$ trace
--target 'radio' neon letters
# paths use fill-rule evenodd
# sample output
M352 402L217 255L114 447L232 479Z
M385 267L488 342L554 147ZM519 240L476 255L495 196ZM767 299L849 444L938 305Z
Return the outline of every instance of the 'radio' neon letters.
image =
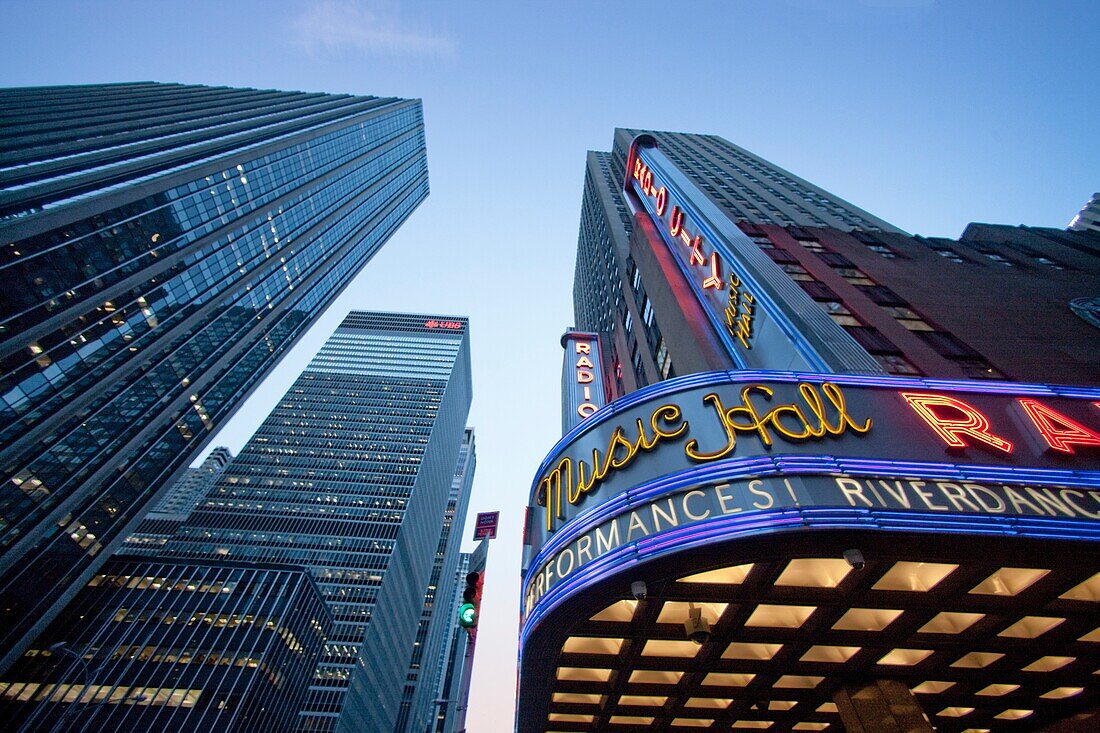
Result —
M967 436L1006 453L1012 452L1013 447L1012 443L992 433L989 419L976 408L958 399L943 395L901 392L901 395L921 418L951 447L965 448L970 445L960 436ZM949 416L935 412L934 407L945 408L958 412L958 416Z
M1032 398L1019 398L1017 401L1027 414L1048 445L1054 450L1070 454L1074 453L1073 445L1088 446L1100 446L1100 435L1066 416Z

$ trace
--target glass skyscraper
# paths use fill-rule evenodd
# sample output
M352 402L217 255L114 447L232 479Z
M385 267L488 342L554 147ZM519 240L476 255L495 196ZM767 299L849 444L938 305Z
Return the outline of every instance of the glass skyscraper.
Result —
M95 571L109 545L132 526L152 497L179 471L429 192L420 100L145 83L0 90L0 277L4 284L0 321L0 667L7 668Z
M467 513L476 463L474 431L468 427L464 434L444 515L430 581L424 597L423 609L407 677L396 732L419 733L429 729L430 722L448 696L442 692L448 665L447 656L455 636L463 632L456 622L455 610L459 604L454 598L464 585L460 582L466 575L456 576L455 567L462 567L462 533Z
M180 563L141 558L111 558L0 681L0 713L10 731L223 731L237 733L279 730L294 726L331 628L331 619L314 581L297 567L209 562Z
M467 319L382 313L351 312L166 546L164 557L289 564L303 567L315 578L335 623L299 723L300 730L389 731L433 713L437 657L453 613L437 613L436 598L451 602L460 531L464 521L474 464L472 433L464 428L472 394Z

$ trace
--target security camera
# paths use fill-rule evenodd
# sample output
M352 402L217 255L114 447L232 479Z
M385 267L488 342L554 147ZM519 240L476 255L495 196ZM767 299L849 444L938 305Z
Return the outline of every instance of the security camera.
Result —
M702 609L694 606L694 604L689 603L689 618L684 622L685 632L688 638L696 644L701 645L708 641L711 634L709 622L701 616Z
M862 571L865 567L865 559L861 551L857 549L850 549L843 552L843 557L852 568L858 571Z
M631 583L631 595L637 600L644 600L647 596L647 589L645 581L635 581Z

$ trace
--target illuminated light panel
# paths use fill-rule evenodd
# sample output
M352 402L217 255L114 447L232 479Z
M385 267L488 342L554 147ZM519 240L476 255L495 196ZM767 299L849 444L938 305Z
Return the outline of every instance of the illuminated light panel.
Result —
M873 590L888 590L922 592L926 592L932 589L951 573L960 566L956 564L926 563L922 562L899 561L873 586Z
M796 675L782 675L773 686L774 688L789 689L813 689L825 679L820 676Z
M1083 692L1085 688L1081 687L1058 687L1042 695L1039 697L1046 699L1062 699L1075 696Z
M663 605L656 623L669 623L682 624L689 619L689 602L667 601ZM725 603L716 603L704 602L694 604L696 608L702 610L701 616L713 626L721 617L729 605Z
M933 650L900 648L896 648L884 655L877 663L881 665L892 666L914 666L933 654Z
M1030 616L1022 618L998 634L1002 637L1023 638L1035 638L1065 622L1065 618Z
M919 633L956 634L961 633L983 618L986 614L974 613L950 612L941 612L918 630Z
M965 655L954 662L950 666L958 668L974 668L974 669L987 667L1005 656L1003 653L983 652L972 652Z
M797 701L790 701L772 700L774 701L769 701L767 709L775 711L783 711L790 710L798 704Z
M1058 597L1067 600L1072 600L1100 602L1100 573L1097 574Z
M655 718L650 716L631 716L615 715L610 718L609 722L612 724L637 725L651 725Z
M1018 709L1008 709L993 717L997 719L1008 720L1017 720L1025 718L1033 714L1034 710Z
M838 709L835 703L831 702L826 702L819 706L816 710L816 712L821 713L831 713L836 714L838 713Z
M991 733L991 729L985 728L980 729L976 728L968 728L961 732L964 733Z
M889 609L851 608L832 626L833 630L843 630L876 632L881 631L900 616L903 610Z
M575 722L590 723L594 721L594 715L590 714L568 713L550 713L547 719L551 722Z
M704 686L716 686L743 687L748 685L757 675L749 673L725 673L713 672L708 674L700 684Z
M774 583L777 586L788 586L818 588L836 588L853 569L846 560L837 558L792 559Z
M862 647L819 645L814 645L800 658L800 661L808 662L841 663L847 662L850 658L860 651Z
M783 644L752 643L754 642L732 642L727 648L721 658L726 659L769 660L782 648Z
M712 719L696 718L674 718L671 724L674 727L688 727L707 728L711 726L714 721Z
M1033 672L1047 672L1057 670L1077 660L1075 657L1049 656L1044 656L1031 664L1022 668L1022 671Z
M568 667L559 667L557 671L557 680L573 681L596 682L607 682L610 678L612 670L610 669Z
M798 722L793 728L793 730L820 731L827 729L830 725L830 723L813 722Z
M732 728L737 729L765 729L769 728L773 725L773 721L749 720L738 720L733 723Z
M976 594L1006 596L1014 596L1025 590L1051 571L1044 569L1018 568L1006 567L998 570L972 589L969 593Z
M618 655L624 639L593 637L571 637L567 638L561 651L568 653L606 655Z
M685 672L679 671L638 670L634 670L629 679L629 683L636 684L674 684L678 683Z
M952 687L957 683L949 681L926 681L910 689L912 693L919 694L937 694Z
M952 707L947 707L935 714L940 717L962 717L973 712L975 708L951 706Z
M668 700L668 696L638 695L620 695L618 704L621 706L663 706Z
M726 698L694 697L690 697L683 705L688 708L713 709L725 709L732 703L732 699Z
M647 640L641 656L654 657L663 657L694 658L703 647L690 641L666 640Z
M703 583L737 585L742 584L754 566L751 564L732 566L691 575L681 578L676 582L689 583Z
M631 622L638 604L637 600L620 600L610 605L606 608L590 618L591 621L604 622Z
M1100 626L1098 628L1079 638L1079 641L1084 642L1091 642L1100 643Z
M555 692L552 696L552 701L558 703L593 705L599 705L602 701L604 696L599 694L583 693L573 693Z
M818 607L814 606L804 606L759 604L744 624L749 627L788 628L800 628Z
M974 694L982 696L998 697L1015 691L1021 687L1017 684L991 684Z

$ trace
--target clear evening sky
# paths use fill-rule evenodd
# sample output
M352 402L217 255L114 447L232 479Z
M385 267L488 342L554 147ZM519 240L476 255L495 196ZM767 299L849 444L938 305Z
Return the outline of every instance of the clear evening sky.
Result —
M471 511L502 510L502 533L491 549L469 725L477 733L512 731L521 521L532 473L559 435L560 333L572 323L572 283L586 149L609 150L614 126L719 134L912 233L957 237L969 221L1063 227L1100 184L1100 103L1095 76L1100 60L1095 21L1100 1L762 0L755 2L454 2L252 1L0 2L0 87L147 80L423 98L425 108L431 196L214 440L237 451L346 312L354 308L471 316L475 396L469 423L477 429L478 465Z

